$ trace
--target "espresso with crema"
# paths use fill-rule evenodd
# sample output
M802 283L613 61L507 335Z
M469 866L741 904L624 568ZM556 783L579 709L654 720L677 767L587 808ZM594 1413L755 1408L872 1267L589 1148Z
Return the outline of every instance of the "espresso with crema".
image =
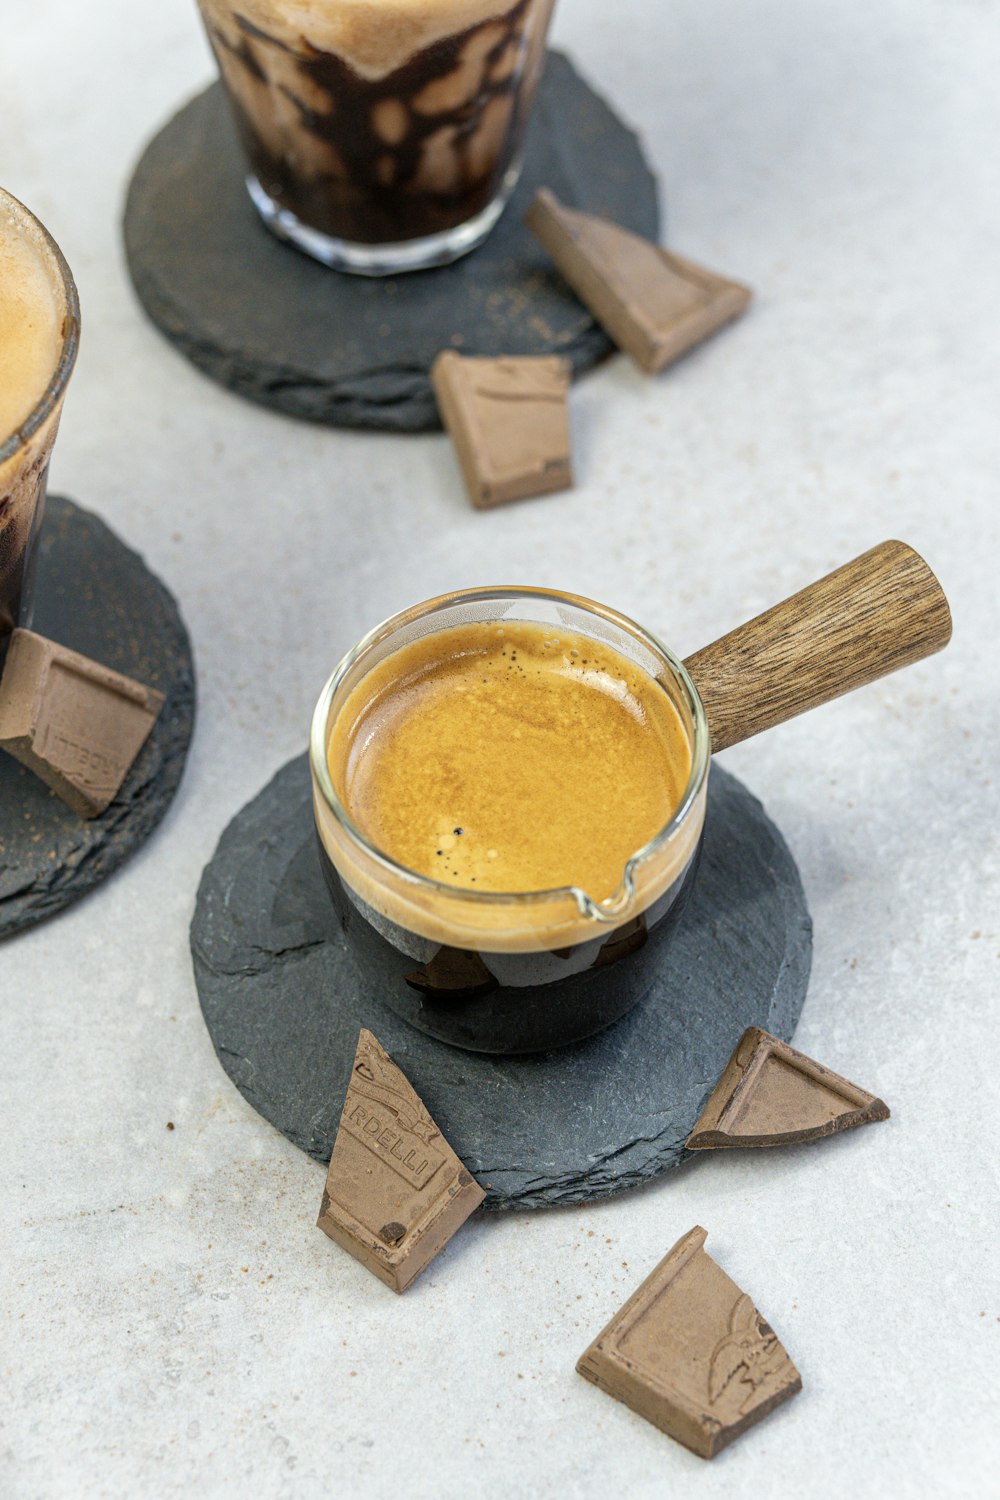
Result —
M30 556L41 513L48 462L58 423L59 401L50 399L51 411L39 421L38 410L59 367L67 334L68 308L64 269L40 225L18 202L0 191L0 514L0 660L10 632L25 615Z
M0 202L0 445L24 423L44 393L57 364L62 342L62 311L53 292L52 273L43 250L26 229L24 216L14 207Z
M556 627L509 621L473 623L425 636L388 656L356 685L337 715L328 747L329 769L339 798L370 844L406 868L455 888L484 892L531 892L576 886L600 902L619 888L628 859L663 829L681 802L691 769L690 740L672 700L660 684L613 647Z

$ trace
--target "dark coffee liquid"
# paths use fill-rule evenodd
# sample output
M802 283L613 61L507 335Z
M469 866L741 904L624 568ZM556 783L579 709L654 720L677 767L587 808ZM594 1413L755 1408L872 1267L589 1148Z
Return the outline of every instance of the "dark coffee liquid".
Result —
M412 948L409 954L390 940L391 930L379 931L350 897L319 839L319 859L344 935L373 993L415 1027L449 1044L474 1051L511 1054L544 1051L590 1036L617 1021L647 995L664 963L666 947L685 906L697 869L701 843L680 878L645 912L613 931L605 930L587 942L553 952L500 954L433 945L399 932L394 935ZM434 950L417 960L412 952L421 946Z
M296 163L294 150L278 155L244 103L231 88L229 96L243 146L259 182L271 199L305 224L333 237L363 244L386 244L440 233L472 219L491 202L511 164L530 102L532 79L522 86L526 61L532 50L526 33L533 0L519 0L509 11L427 46L386 76L372 79L359 75L339 56L305 45L296 51L243 16L234 16L242 36L237 45L209 22L210 39L226 76L236 66L258 85L267 83L293 109L294 127L324 146L325 170L307 173ZM274 51L281 52L280 85L272 62Z
M36 552L35 542L43 519L49 454L45 451L30 458L19 476L19 486L28 492L28 500L21 499L12 491L5 492L2 487L2 468L0 468L0 671L5 658L11 634L19 622L26 624L30 619Z

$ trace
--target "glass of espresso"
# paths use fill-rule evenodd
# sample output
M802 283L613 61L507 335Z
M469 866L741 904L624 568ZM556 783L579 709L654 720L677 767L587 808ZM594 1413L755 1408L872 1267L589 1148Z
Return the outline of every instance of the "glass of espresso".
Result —
M695 873L705 813L710 741L704 711L682 662L638 625L605 606L572 595L535 589L467 590L411 608L371 632L339 664L319 699L312 726L310 758L322 866L343 932L372 991L419 1029L461 1048L496 1053L534 1052L576 1041L614 1022L647 994Z
M20 202L0 188L0 668L14 627L30 623L33 549L42 518L49 460L56 435L65 390L76 359L79 331L79 309L76 288L63 255L42 225Z
M552 0L358 0L197 0L250 168L246 187L266 225L326 265L371 276L446 264L479 245L496 222L517 181L525 125L542 67Z

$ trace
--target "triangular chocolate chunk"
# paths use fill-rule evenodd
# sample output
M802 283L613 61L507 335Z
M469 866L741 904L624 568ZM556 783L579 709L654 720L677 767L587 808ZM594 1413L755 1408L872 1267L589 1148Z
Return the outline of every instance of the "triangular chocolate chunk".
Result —
M370 1032L362 1029L327 1177L318 1226L396 1292L404 1291L486 1196L443 1137L413 1087Z
M450 350L437 356L430 373L442 421L453 442L471 503L481 509L519 499L553 492L572 486L567 398L571 371L570 361L556 356L486 358L461 356Z
M565 279L618 345L647 373L656 373L745 311L753 295L747 287L707 270L607 220L564 207L547 188L537 192L524 221L548 251Z
M864 1124L889 1118L890 1111L884 1102L757 1027L745 1031L707 1102L687 1144L689 1149L769 1146L802 1142L833 1134Z
M164 700L162 693L29 630L17 629L12 634L0 684L0 746L30 769L82 817L89 818L102 813L113 799L151 731Z
M749 1299L704 1250L706 1231L698 1225L683 1236L604 1329L576 1365L579 1373L703 1458L711 1458L727 1444L801 1389L801 1378L780 1341Z

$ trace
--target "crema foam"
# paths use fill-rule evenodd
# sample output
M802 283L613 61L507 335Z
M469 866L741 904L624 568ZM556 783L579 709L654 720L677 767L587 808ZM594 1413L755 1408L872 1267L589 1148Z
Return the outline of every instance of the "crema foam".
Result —
M398 864L448 886L483 892L534 892L575 886L601 901L618 889L628 860L666 826L681 801L691 769L690 742L673 702L661 685L618 651L588 637L532 622L475 623L427 635L388 656L355 686L336 718L327 755L337 795L368 841Z

